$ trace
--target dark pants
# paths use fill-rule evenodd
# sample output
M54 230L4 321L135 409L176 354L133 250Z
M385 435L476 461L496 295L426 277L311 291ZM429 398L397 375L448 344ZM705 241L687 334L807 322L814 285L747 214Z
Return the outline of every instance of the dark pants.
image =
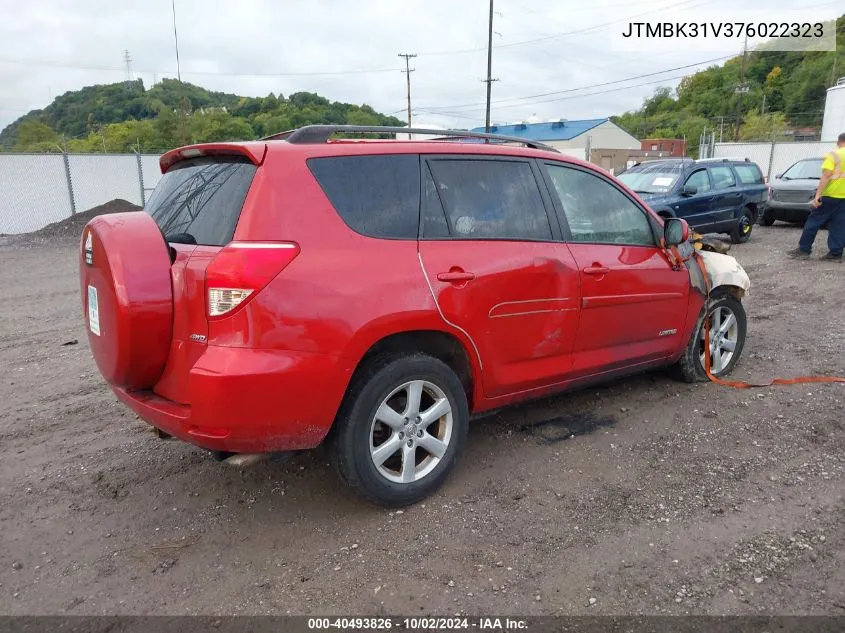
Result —
M821 206L812 210L804 226L799 243L799 249L809 254L818 232L827 222L828 226L828 247L831 254L835 256L842 256L845 245L845 198L821 197Z

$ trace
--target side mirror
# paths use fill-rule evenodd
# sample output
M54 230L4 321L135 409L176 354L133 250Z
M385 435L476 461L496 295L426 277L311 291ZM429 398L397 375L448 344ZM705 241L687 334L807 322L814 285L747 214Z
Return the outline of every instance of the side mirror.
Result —
M688 184L683 187L681 194L685 196L691 196L696 194L697 192L697 188L693 185L688 185Z
M664 222L664 242L666 246L676 246L688 240L689 238L689 226L685 220L674 218L667 218Z
M783 175L782 173L779 173L775 175L775 179L781 179Z

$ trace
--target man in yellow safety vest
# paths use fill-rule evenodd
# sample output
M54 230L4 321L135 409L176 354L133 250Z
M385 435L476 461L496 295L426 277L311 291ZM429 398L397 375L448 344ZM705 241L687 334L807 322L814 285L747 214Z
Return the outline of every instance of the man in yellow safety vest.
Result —
M805 259L810 257L812 247L818 232L824 225L828 224L828 244L829 252L820 259L827 261L842 262L845 245L845 174L842 169L845 164L845 132L838 136L837 149L827 155L822 163L822 172L813 202L813 208L806 222L797 248L788 253L792 258Z

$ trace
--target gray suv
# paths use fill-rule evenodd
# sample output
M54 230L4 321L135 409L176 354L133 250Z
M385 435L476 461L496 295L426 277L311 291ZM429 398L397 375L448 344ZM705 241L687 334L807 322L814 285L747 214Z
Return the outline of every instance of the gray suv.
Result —
M812 208L811 204L820 179L823 158L810 158L796 162L783 173L776 175L775 180L771 183L768 200L759 218L760 225L771 226L776 220L804 224Z

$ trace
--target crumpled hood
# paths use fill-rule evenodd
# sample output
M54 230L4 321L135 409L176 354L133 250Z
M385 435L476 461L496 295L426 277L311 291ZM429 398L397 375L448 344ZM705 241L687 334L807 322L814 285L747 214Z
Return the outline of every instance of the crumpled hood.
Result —
M733 286L741 288L746 293L750 287L750 279L748 275L736 259L732 256L709 251L699 250L696 254L702 258L710 283L711 291L720 286Z

